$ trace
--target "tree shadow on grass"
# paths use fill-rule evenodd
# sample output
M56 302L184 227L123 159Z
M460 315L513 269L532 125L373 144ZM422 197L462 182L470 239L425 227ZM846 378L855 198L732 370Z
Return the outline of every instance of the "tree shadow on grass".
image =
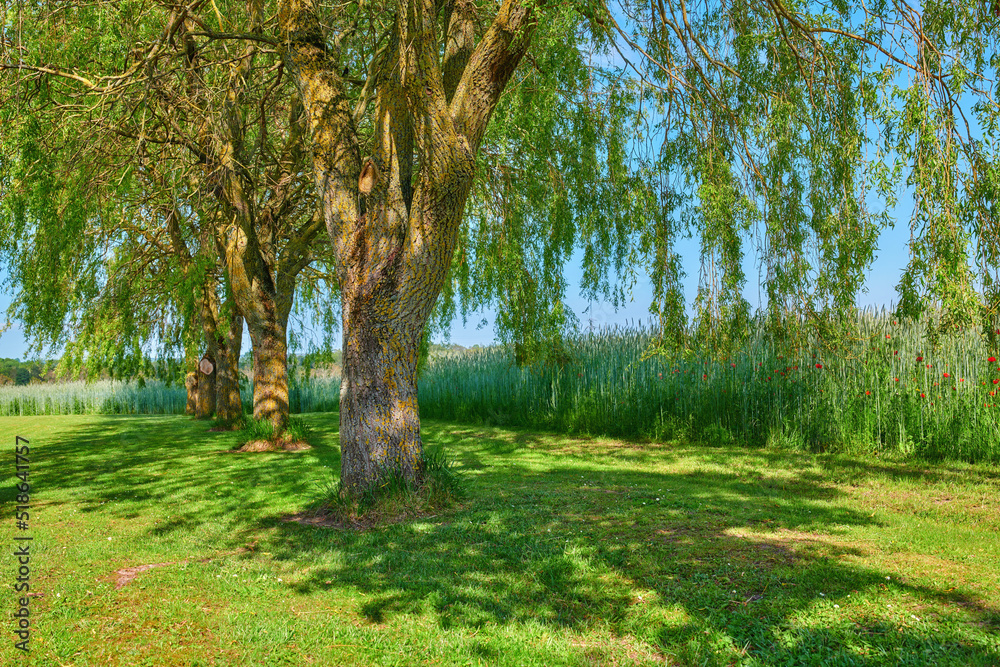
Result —
M255 528L261 516L275 513L275 499L287 499L287 507L297 507L303 498L316 495L317 489L339 465L336 414L311 418L313 449L300 452L227 454L237 442L238 434L231 432L209 433L210 423L183 416L93 416L73 431L34 445L31 467L33 504L38 507L69 502L82 514L103 513L117 519L135 519L150 512L151 504L170 515L151 529L151 534L162 538L208 524L224 524L244 531ZM0 489L1 516L12 512L8 488Z
M635 636L684 664L726 664L736 655L765 664L998 664L1000 651L981 629L1000 628L1000 613L994 605L953 592L901 582L894 572L857 564L866 547L849 542L849 528L878 524L872 517L838 503L841 493L812 472L788 472L789 458L774 454L773 463L786 467L781 482L722 472L657 473L553 463L552 469L488 465L495 451L505 451L510 442L453 443L456 457L475 463L473 501L464 509L443 517L359 533L267 521L277 532L271 547L283 557L317 563L292 589L303 594L344 587L364 594L357 613L376 626L408 614L432 614L442 628L479 628L489 625L542 624L579 631L605 627L618 636ZM954 617L946 623L918 622L885 609L847 613L853 595L869 599L905 595ZM323 553L338 552L337 564L323 564ZM601 659L614 659L610 646ZM714 454L724 464L725 452Z
M488 438L445 423L430 423L425 431L428 447L442 446L467 469L471 495L465 507L442 516L360 533L305 526L281 520L315 499L321 481L331 481L339 466L336 414L309 416L314 449L307 452L226 456L218 454L235 444L234 434L207 433L207 425L184 418L100 418L39 447L33 494L42 503L72 502L80 511L127 519L159 516L144 532L154 540L170 541L212 526L215 550L232 549L259 535L275 559L311 564L292 589L304 594L337 588L364 593L357 613L374 625L404 614L429 614L443 629L539 624L585 632L593 628L648 642L682 664L712 664L745 658L763 664L1000 664L1000 649L983 638L1000 631L1000 615L995 605L951 591L899 581L895 573L857 564L865 546L848 542L847 528L877 524L874 518L839 504L841 492L788 455L762 451L768 467L782 471L782 477L739 473L741 450L698 450L716 469L666 473L643 471L639 465L649 454L608 466L606 441L552 445L548 438L505 434ZM919 622L883 609L856 611L847 619L833 605L848 609L850 595L907 596L951 618ZM666 448L653 453L661 465L675 460L681 450ZM616 660L612 646L591 655L596 662ZM13 510L5 489L3 514ZM483 657L491 661L490 646L482 645Z

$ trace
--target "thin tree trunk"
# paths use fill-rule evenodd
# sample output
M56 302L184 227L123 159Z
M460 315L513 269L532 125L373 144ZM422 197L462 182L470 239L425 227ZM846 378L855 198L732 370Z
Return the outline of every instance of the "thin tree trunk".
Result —
M198 383L197 372L187 372L185 379L185 385L187 393L187 397L185 413L189 415L196 415Z
M226 325L224 335L218 346L218 363L216 383L217 397L217 416L219 420L231 424L239 420L242 415L242 402L239 387L239 359L241 352L243 329L243 318L235 304L230 303L231 312Z
M217 384L216 380L217 372L214 368L211 373L206 374L199 368L198 372L196 418L201 419L210 419L216 411L216 400ZM209 338L208 349L206 355L214 367L218 363L217 344L212 334Z

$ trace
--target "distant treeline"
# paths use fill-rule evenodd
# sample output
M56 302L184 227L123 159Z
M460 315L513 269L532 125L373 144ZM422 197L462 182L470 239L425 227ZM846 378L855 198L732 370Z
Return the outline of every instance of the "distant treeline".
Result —
M22 362L18 359L0 358L0 385L27 385L33 382L41 382L51 378L50 368L54 365L48 362Z

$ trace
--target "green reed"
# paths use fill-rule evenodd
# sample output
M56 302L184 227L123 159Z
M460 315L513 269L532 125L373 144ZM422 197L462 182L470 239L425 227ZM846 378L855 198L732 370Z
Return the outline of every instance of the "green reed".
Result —
M652 356L645 354L655 340L655 332L641 328L607 330L568 341L569 364L518 368L509 349L495 348L468 357L437 360L430 366L420 385L419 398L422 416L557 429L561 431L667 440L681 438L720 444L737 442L753 446L772 444L812 449L903 453L926 457L986 461L1000 460L1000 415L995 391L1000 390L1000 364L987 359L1000 356L978 329L941 332L934 322L897 322L886 312L861 311L848 328L851 334L823 340L816 333L778 342L760 322L739 347L727 354L693 345Z

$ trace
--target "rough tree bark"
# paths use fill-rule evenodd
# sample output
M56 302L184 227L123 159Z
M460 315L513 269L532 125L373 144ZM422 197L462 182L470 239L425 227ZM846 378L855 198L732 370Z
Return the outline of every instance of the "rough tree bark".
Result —
M259 249L251 249L240 227L231 229L226 255L228 272L234 297L244 318L252 342L254 387L253 392L253 419L270 421L276 432L281 432L287 424L289 413L287 358L287 324L293 301L295 275L312 259L307 247L315 234L301 237L302 252L298 254L293 247L276 266L277 280L272 280L270 271L262 260L254 261L254 255L259 255ZM319 226L320 222L314 221L313 226Z
M254 388L253 397L254 419L270 421L277 432L285 428L289 415L289 404L286 338L285 325L274 318L269 318L252 329Z
M299 91L309 125L314 171L327 228L333 245L342 298L343 360L340 419L343 485L355 494L387 475L401 474L412 484L422 484L424 472L417 400L416 367L421 335L446 278L457 241L464 208L474 174L475 158L492 111L530 41L535 23L534 8L516 0L506 0L477 46L473 44L473 4L462 0L448 4L447 35L438 35L438 15L434 0L400 0L386 55L369 70L377 94L373 112L378 155L362 162L355 119L367 108L350 109L336 54L329 54L313 0L282 0L279 4L282 58ZM414 182L412 163L414 149L422 166ZM439 65L439 45L443 43L444 57Z
M199 367L198 374L197 390L196 419L209 419L213 417L216 409L217 388L216 373L214 369L212 373L207 374ZM217 359L217 346L211 336L204 358L209 358L214 368Z
M185 414L193 416L196 414L198 393L198 383L197 372L187 372L185 378L185 384L187 395Z
M239 387L239 359L241 352L243 329L243 318L238 308L229 300L226 305L228 316L225 320L223 334L220 338L217 350L217 372L216 383L217 399L216 414L218 419L228 424L235 423L242 415L242 402Z

